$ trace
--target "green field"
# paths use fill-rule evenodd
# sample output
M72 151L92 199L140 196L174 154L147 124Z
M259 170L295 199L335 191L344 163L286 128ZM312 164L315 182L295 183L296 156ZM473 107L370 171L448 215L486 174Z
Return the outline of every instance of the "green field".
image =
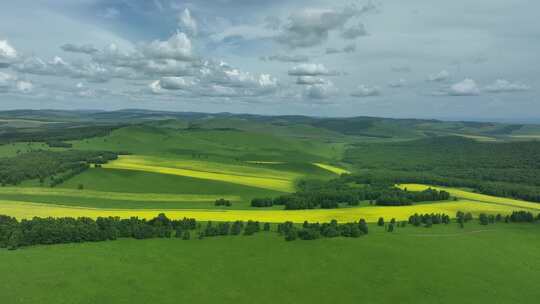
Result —
M254 236L222 237L185 241L174 239L138 240L121 240L109 242L30 247L15 251L0 250L0 270L1 276L0 303L253 303L254 299L260 303L536 303L540 295L537 284L540 280L540 265L536 259L540 254L540 226L536 224L498 224L486 226L470 223L460 230L455 223L448 226L437 225L430 229L409 226L398 230L392 234L383 232L377 227L370 227L370 234L358 239L323 239L315 241L286 242L274 233L259 233Z

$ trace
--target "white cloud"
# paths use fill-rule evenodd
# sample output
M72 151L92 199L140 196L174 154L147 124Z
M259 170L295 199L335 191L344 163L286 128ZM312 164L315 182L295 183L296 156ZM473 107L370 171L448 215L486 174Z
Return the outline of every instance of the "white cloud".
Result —
M438 73L429 75L428 77L428 81L435 82L440 82L448 80L450 78L450 74L447 70L443 70Z
M455 84L450 87L448 94L452 96L475 96L480 94L480 90L478 86L474 80L469 78L467 78L462 81Z
M354 17L358 17L368 12L375 10L376 8L371 2L365 6L359 7L353 5L340 9L317 9L311 8L302 10L294 13L289 16L288 23L283 27L281 33L276 38L277 42L288 46L292 48L316 46L327 40L331 31L341 29L348 21Z
M193 84L192 82L187 80L183 77L162 77L159 81L159 86L164 89L169 90L181 90L186 89L194 85Z
M0 63L10 63L15 60L18 56L17 52L14 47L11 46L7 40L0 40Z
M198 28L197 21L193 18L189 9L187 8L186 8L179 14L178 19L178 25L180 29L189 34L193 36L197 36Z
M17 80L16 86L17 90L22 93L29 93L33 91L34 86L31 82L22 80L18 81Z
M322 100L327 99L338 94L338 90L331 81L326 81L326 82L319 84L310 85L306 86L303 92L303 96L307 99Z
M33 83L29 81L25 80L18 79L16 75L0 72L0 93L13 92L26 94L32 92L34 87Z
M140 67L140 71L149 76L189 76L195 73L193 66L191 64L170 59L166 59L164 60L151 60L145 61Z
M513 83L507 80L502 79L498 79L492 84L485 87L485 90L489 92L496 93L515 92L520 91L524 91L531 90L529 86L521 83L515 82Z
M328 75L333 74L322 64L317 64L311 63L313 64L301 64L297 66L294 67L288 71L288 74L292 76L309 76Z
M176 95L180 94L186 97L198 97L202 96L213 97L253 97L271 94L275 92L279 86L278 80L269 74L254 74L234 68L223 62L204 61L201 65L199 69L193 76L187 77L162 77L160 80L152 82L149 86L151 92L157 94L169 93L176 91Z
M10 74L2 72L0 72L0 92L4 92L9 90L12 87L14 82L16 81L16 77Z
M297 84L301 85L305 85L324 84L326 81L322 78L310 76L301 76L297 78L296 83Z
M142 51L146 57L150 58L163 59L173 59L183 61L190 61L194 59L192 52L192 45L191 41L186 34L181 32L178 32L175 34L166 41L162 41L156 40L152 42L141 47Z
M115 77L122 78L129 78L128 76L129 72L127 70L113 67L107 67L102 64L93 61L87 62L83 62L69 63L65 61L59 56L55 56L52 60L46 61L38 57L29 57L22 61L12 66L13 69L21 73L62 77L83 78L93 82L105 82Z
M354 97L359 97L361 98L366 97L379 96L381 95L381 91L379 87L375 86L371 86L362 84L363 85L359 85L357 89L353 91L352 91L350 95Z

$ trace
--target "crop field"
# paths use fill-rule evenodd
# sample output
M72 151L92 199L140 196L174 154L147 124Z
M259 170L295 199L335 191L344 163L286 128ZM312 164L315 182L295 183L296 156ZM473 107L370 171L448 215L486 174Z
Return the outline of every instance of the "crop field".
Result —
M278 191L285 192L290 192L294 191L294 182L295 178L300 176L285 172L272 174L266 170L261 170L256 173L256 170L249 170L249 167L241 167L243 171L229 169L230 166L219 165L205 162L191 161L182 162L178 161L173 162L161 161L155 159L153 161L143 157L135 156L121 156L121 158L104 166L105 168L109 168L140 171L151 172L191 177L195 178L220 181Z
M347 174L351 173L351 172L345 169L338 167L326 164L320 163L312 163L316 166L331 172L336 174L339 175L343 174Z
M431 186L419 184L403 184L399 187L404 188L413 191L421 191L430 188L447 191L453 196L459 198L457 199L462 199L490 204L494 204L498 205L505 206L527 210L540 211L540 204L536 203L519 200L515 199L492 196L453 188L436 186Z
M206 238L202 240L156 239L142 241L127 239L108 242L29 247L14 251L0 250L0 272L2 276L0 287L0 303L160 303L253 303L254 299L259 303L516 303L536 303L540 293L537 285L540 280L540 265L537 260L540 255L540 224L498 224L486 226L470 223L461 229L455 224L434 226L430 229L410 226L386 234L380 227L371 226L369 235L356 239L337 238L308 241L286 242L274 232L246 236Z
M83 216L94 218L98 217L115 216L125 218L136 216L149 219L155 217L159 212L164 212L168 217L177 219L188 217L203 221L216 221L255 220L276 223L288 221L299 223L306 221L315 222L327 222L334 219L340 222L349 222L364 219L369 222L376 222L380 216L388 219L407 220L409 216L415 213L445 213L453 217L457 211L471 212L475 216L481 213L506 215L518 210L530 210L530 208L497 204L468 200L462 200L429 204L421 204L409 206L391 207L382 207L376 206L332 209L298 210L246 210L194 209L107 209L63 206L51 204L42 204L19 201L12 201L0 200L0 214L5 214L20 218L30 218L34 216L45 217L60 217L64 216L79 217ZM540 206L533 210L540 212Z

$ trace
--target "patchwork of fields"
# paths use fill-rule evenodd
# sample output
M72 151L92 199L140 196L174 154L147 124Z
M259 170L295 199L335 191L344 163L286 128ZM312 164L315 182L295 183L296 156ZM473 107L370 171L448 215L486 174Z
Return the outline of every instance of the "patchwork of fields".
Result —
M494 214L507 214L519 209L540 212L540 204L479 194L462 190L442 187L433 187L450 192L458 200L452 201L396 207L365 206L349 208L306 210L251 209L248 202L252 197L262 195L272 196L294 191L295 181L303 177L313 177L312 172L302 172L289 165L288 170L280 170L286 163L264 163L250 164L222 163L198 160L171 159L152 156L129 155L107 164L102 168L91 169L58 188L36 187L0 187L0 213L22 218L41 217L83 216L90 217L108 216L152 218L162 211L172 218L189 217L204 221L208 220L217 221L252 220L275 223L287 221L298 222L325 222L335 219L341 222L356 221L362 218L374 223L380 217L405 220L414 213L445 213L453 216L457 211L472 212L475 216L481 213ZM338 167L321 163L307 164L324 178L328 174L335 176L349 171ZM236 206L229 209L219 209L212 205L217 198L229 199ZM405 184L400 187L415 191L425 190L430 186L415 184ZM75 189L80 184L86 185L84 189Z
M135 216L151 219L161 212L165 212L169 218L179 218L188 217L203 221L214 221L255 220L263 222L279 222L290 221L300 223L305 221L316 222L326 222L335 219L341 222L347 222L356 221L362 218L369 222L375 222L380 216L388 219L407 220L409 216L415 213L445 213L453 216L458 211L472 212L476 217L479 213L494 214L507 214L517 210L524 210L540 212L540 205L536 206L524 207L520 204L510 205L504 205L496 203L484 202L463 199L458 201L395 207L366 207L344 208L327 210L323 209L307 210L247 210L189 209L182 210L178 209L106 209L74 207L46 204L40 204L17 201L8 201L0 200L0 214L8 214L20 218L30 218L34 216L46 217L50 216L57 217L67 216L78 217L82 216L95 218L101 216L118 216L124 218Z
M135 156L121 156L119 160L114 161L104 166L106 168L142 171L191 177L200 179L220 181L237 184L284 192L290 192L294 191L294 181L302 175L296 174L290 172L282 172L261 168L253 168L245 166L228 165L218 163L198 161L169 161L165 159L151 158Z
M299 138L292 136L280 136L235 130L195 130L179 129L175 124L157 124L121 128L113 131L108 136L70 141L75 149L92 150L129 151L130 155L121 155L119 159L106 164L101 168L92 168L70 179L54 188L40 187L37 181L24 182L21 186L0 188L0 213L25 218L36 216L110 216L150 218L163 211L172 218L192 217L202 220L229 221L234 220L257 220L267 222L279 222L328 221L334 219L341 221L355 221L362 218L374 223L380 216L402 220L415 213L445 213L453 215L458 211L468 211L473 213L506 214L516 210L540 211L539 204L478 194L457 189L440 188L448 191L459 200L399 207L382 207L361 205L360 207L320 210L284 211L277 207L258 209L250 208L250 200L255 197L273 197L295 191L296 183L303 178L326 180L351 171L339 164L345 147L344 142L332 142L327 139ZM0 153L7 156L34 149L48 149L44 144L17 143L1 146ZM234 204L230 207L214 206L214 201L221 198L229 200ZM410 184L401 186L416 191L425 190L427 186Z

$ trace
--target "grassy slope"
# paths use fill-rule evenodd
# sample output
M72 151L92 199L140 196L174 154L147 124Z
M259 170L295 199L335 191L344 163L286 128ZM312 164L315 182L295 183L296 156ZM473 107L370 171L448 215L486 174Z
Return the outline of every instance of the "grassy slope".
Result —
M535 303L540 296L537 284L540 280L540 265L537 261L540 251L540 225L501 224L484 227L471 223L461 230L455 224L428 229L409 226L391 234L381 232L380 228L371 227L370 235L357 239L326 239L314 241L285 242L275 234L261 234L250 237L227 237L187 241L175 240L122 240L110 242L31 247L15 251L0 250L0 272L3 277L0 286L0 303L254 303L261 303Z
M300 175L285 171L281 172L262 168L253 168L247 165L229 165L213 162L194 160L179 160L159 158L151 158L144 156L126 155L128 156L122 156L118 159L103 166L106 168L110 168L130 170L192 177L205 180L219 181L284 192L294 192L294 181L302 176Z
M191 159L194 154L202 154L206 159L223 161L232 159L251 160L260 160L307 161L314 161L340 158L344 147L340 144L327 144L320 140L305 140L280 137L261 133L230 130L180 130L142 126L132 126L113 131L111 135L104 137L72 142L77 149L90 149L118 151L128 151L134 154L162 156Z

